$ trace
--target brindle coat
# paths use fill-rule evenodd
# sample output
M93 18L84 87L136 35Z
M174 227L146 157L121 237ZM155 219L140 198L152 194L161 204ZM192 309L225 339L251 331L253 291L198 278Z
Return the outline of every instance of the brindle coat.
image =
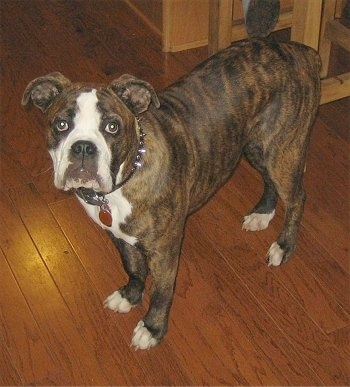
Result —
M262 40L252 40L235 44L208 59L174 84L157 94L147 82L125 75L106 86L96 86L100 111L115 111L122 119L122 129L117 137L107 139L114 158L109 169L114 180L121 163L125 162L123 172L124 178L131 169L138 143L138 136L134 115L140 116L142 128L147 134L145 141L147 150L142 166L121 190L132 206L132 213L121 228L124 233L138 238L134 246L112 236L120 252L125 269L129 276L129 282L118 291L133 306L141 301L147 275L151 274L153 278L150 306L143 323L157 343L163 338L167 330L169 311L171 307L186 217L205 203L231 176L242 153L261 174L265 183L263 195L250 214L273 214L279 195L287 209L282 231L269 254L269 264L276 265L286 262L295 250L296 237L302 215L305 196L302 180L311 128L318 108L320 95L319 59L315 51L300 44L279 44ZM57 112L74 99L71 95L92 87L85 84L72 84L60 74L55 73L35 80L29 84L23 98L23 105L32 102L46 112L51 123ZM49 147L57 146L61 135L51 130L49 134Z

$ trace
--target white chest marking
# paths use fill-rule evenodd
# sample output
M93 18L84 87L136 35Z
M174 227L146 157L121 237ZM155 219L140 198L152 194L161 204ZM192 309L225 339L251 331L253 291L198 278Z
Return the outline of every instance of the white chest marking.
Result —
M120 225L126 222L127 217L131 215L132 211L132 206L130 202L124 197L122 193L122 188L107 195L105 195L112 213L112 226L108 227L101 223L99 219L99 214L100 208L97 206L86 204L82 199L78 197L79 201L83 206L90 217L99 225L103 228L111 232L116 238L121 239L131 245L135 245L137 242L137 238L126 234L120 229Z

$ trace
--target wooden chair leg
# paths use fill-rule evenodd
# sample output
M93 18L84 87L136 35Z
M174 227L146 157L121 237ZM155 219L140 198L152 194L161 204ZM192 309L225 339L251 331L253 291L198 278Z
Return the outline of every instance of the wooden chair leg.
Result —
M322 79L327 75L328 71L329 61L331 46L331 40L327 38L326 33L326 29L327 23L334 20L335 16L336 5L337 1L335 0L325 0L323 2L322 21L320 35L319 50L319 54L321 58L322 66L321 72L320 74Z
M210 55L214 54L219 50L228 46L231 44L232 32L232 20L233 4L233 0L209 0L209 28L208 51Z
M344 6L343 2L339 0L323 0L322 23L321 28L319 48L319 53L322 61L321 78L325 78L328 74L328 70L331 47L332 42L344 48L345 50L350 51L350 29L341 24L336 18L341 12L339 5ZM323 79L322 82L321 104L331 102L346 97L350 97L350 72L349 72L329 78Z
M300 42L313 48L318 50L319 37L321 20L322 4L322 0L294 0L293 11L292 25L291 32L291 40L294 41Z

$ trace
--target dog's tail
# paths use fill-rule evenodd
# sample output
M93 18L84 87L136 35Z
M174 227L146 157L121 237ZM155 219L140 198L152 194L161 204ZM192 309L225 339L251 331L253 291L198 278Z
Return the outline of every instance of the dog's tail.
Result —
M278 20L280 11L280 0L243 0L242 2L244 13L246 28L249 37L254 38L264 38L268 36L273 30Z

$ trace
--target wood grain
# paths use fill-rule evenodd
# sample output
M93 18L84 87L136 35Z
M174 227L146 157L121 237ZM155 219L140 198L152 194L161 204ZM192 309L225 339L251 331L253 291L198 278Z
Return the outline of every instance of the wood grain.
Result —
M320 24L322 9L322 3L318 0L310 0L306 2L301 0L293 0L293 15L291 33L291 40L301 42L317 50L318 48L318 44L320 28Z
M1 331L8 333L2 337L4 347L9 353L12 361L19 373L24 379L24 384L29 384L34 381L40 380L45 377L48 371L51 372L51 369L55 368L54 362L50 354L41 337L41 333L21 291L8 265L4 254L0 251L0 270L2 278L2 290L0 293L0 300L1 310L0 317Z
M107 379L101 374L97 360L92 352L87 351L77 326L73 322L72 317L61 292L57 287L31 238L27 232L20 214L10 203L2 198L1 205L1 212L4 216L3 229L0 238L1 248L22 291L26 296L29 307L34 315L42 336L53 357L56 365L62 369L59 380L55 384L65 384L69 383L86 384L104 383ZM47 375L50 375L49 363L44 363ZM19 352L21 359L25 361L22 352ZM42 225L42 230L46 229Z

